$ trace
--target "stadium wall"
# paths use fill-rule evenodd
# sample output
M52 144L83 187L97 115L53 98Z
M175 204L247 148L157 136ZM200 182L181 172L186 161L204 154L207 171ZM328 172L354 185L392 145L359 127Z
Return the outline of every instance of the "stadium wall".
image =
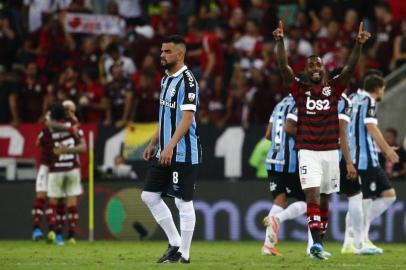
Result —
M272 205L267 181L256 180L248 181L228 182L223 181L213 182L198 182L195 201L197 221L194 239L199 240L255 240L262 241L265 233L262 220ZM140 198L142 183L137 181L96 181L95 196L95 240L163 240L165 237L154 221L148 210ZM24 182L5 182L0 185L0 215L3 219L0 223L0 239L30 239L31 233L31 208L34 195L34 182L22 181ZM372 241L397 242L406 242L406 182L393 182L397 191L398 199L387 212L373 222L370 237ZM347 207L347 199L334 194L331 201L331 210L328 240L341 241L344 235L344 220ZM280 238L291 240L307 240L306 220L303 216L282 225L280 231ZM85 185L85 194L81 196L79 205L80 215L79 231L78 236L82 239L88 239L88 197ZM173 200L168 199L169 206L174 210Z

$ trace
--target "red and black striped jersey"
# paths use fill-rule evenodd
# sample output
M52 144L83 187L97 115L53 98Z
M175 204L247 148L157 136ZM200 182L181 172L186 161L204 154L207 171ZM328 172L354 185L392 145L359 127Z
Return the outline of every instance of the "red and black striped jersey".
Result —
M53 149L62 146L68 147L73 147L79 144L80 140L83 136L83 132L80 128L77 136L68 131L53 131L48 128L44 128L40 135L40 144L43 150L43 154L46 154L46 158L44 161L48 163L47 165L49 166L50 172L59 172L68 171L80 167L79 158L79 154L73 154L69 153L58 155L54 154ZM69 120L64 123L69 127L75 121Z
M345 85L342 85L339 74L332 79L323 84L317 86L309 84L296 77L291 90L291 93L295 100L298 110L298 115L296 145L296 149L303 149L321 151L339 149L339 128L338 111L337 106L341 95L345 89Z

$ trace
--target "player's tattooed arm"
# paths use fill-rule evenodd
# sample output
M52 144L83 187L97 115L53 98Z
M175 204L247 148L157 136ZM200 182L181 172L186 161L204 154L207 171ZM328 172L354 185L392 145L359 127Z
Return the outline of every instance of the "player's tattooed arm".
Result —
M294 74L292 68L288 65L288 61L284 44L283 38L284 36L283 25L282 21L279 21L278 28L273 31L273 35L276 41L276 48L277 52L276 53L278 66L281 72L282 77L284 85L289 85L293 82L294 78Z
M344 85L348 84L354 72L362 51L362 45L370 38L371 34L363 29L363 22L360 23L360 24L356 42L351 54L347 63L344 67L341 73L341 78L342 82Z
M79 144L74 146L75 147L67 147L63 145L60 146L53 149L53 150L56 155L69 154L78 154L86 152L87 146L86 148L86 143L84 139L85 138L81 138Z

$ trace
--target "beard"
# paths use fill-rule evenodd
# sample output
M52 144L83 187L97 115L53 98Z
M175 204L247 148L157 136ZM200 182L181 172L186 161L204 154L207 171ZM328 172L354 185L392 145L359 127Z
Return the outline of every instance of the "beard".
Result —
M161 65L164 70L168 70L175 66L175 62L171 63L169 63L163 64L161 62Z

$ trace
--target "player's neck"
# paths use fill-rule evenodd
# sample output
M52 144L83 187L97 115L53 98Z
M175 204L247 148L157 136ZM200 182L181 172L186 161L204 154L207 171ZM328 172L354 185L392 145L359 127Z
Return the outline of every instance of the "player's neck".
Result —
M170 69L167 70L168 77L169 76L171 76L180 70L184 65L184 63L182 62L178 62L177 64Z

